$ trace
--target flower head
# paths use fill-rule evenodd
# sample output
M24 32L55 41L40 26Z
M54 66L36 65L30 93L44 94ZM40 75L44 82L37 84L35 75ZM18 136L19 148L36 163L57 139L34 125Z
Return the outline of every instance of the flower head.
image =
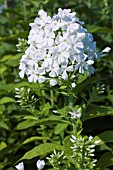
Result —
M93 40L93 36L87 32L87 30L83 28L82 23L76 16L76 13L71 11L70 9L66 9L62 10L60 7L57 14L53 15L53 17L48 16L44 10L40 10L38 13L39 16L35 18L34 22L30 23L31 29L29 33L28 40L29 47L26 49L25 53L20 61L20 72L19 74L22 79L26 74L29 82L36 82L43 83L49 79L50 86L54 86L70 79L72 79L71 83L75 82L76 83L73 79L73 74L84 74L85 70L90 75L94 73L94 69L93 64L94 64L94 60L98 58L98 52L96 49L96 44Z

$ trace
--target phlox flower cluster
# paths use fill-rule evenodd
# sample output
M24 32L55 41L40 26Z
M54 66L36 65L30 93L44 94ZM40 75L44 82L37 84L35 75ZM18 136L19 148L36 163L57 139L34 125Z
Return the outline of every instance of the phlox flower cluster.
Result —
M87 32L87 30L82 27L83 22L80 22L79 18L76 17L76 13L71 11L70 9L66 9L62 10L60 7L57 14L53 15L53 17L48 16L44 10L40 10L38 13L39 16L35 18L34 22L30 23L31 29L29 33L28 40L29 47L26 49L25 53L20 61L20 67L19 65L20 72L19 74L22 79L26 74L29 82L37 82L42 83L48 80L51 86L56 86L54 85L59 84L63 81L68 80L78 74L83 74L85 69L89 75L94 74L94 70L93 63L94 65L94 60L98 58L98 52L96 49L96 44L93 40L93 36Z

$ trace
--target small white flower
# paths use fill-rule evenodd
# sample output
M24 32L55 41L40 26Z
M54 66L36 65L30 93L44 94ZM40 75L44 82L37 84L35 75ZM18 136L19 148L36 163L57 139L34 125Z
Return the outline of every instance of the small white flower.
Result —
M110 47L106 47L102 52L106 53L110 52L111 48Z
M19 163L19 164L15 166L17 170L24 170L24 163L23 162Z
M74 82L71 84L72 88L75 88L76 86L76 84Z
M36 165L38 169L39 170L43 169L45 165L45 164L44 160L38 160L36 164Z
M93 137L91 136L89 136L89 140L92 141Z
M81 108L79 108L76 112L72 111L74 112L69 112L69 114L70 114L72 119L80 118L81 116Z

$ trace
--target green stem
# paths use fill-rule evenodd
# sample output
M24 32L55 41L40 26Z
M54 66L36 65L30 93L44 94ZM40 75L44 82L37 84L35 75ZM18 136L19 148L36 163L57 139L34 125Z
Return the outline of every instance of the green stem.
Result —
M45 104L45 99L43 95L42 90L40 87L40 85L37 81L39 92L40 90L40 94L42 101L42 103Z
M81 166L81 170L84 170L84 162L85 150L85 141L84 141L82 154Z
M26 3L27 2L23 1L23 9L24 17L24 21L27 21L27 17L26 8Z
M8 5L7 0L4 0L4 3L5 9L8 9ZM6 15L9 20L9 13L6 12Z
M3 83L6 84L3 74L1 74L1 78Z
M111 1L111 7L112 19L112 29L113 27L113 1Z
M8 9L7 0L4 0L4 3L5 9Z
M73 128L73 132L75 135L76 137L77 133L77 128L76 123L74 123L72 124Z
M73 97L70 93L69 95L69 105L73 112Z
M53 108L54 105L54 95L53 90L50 90L51 100L51 104Z

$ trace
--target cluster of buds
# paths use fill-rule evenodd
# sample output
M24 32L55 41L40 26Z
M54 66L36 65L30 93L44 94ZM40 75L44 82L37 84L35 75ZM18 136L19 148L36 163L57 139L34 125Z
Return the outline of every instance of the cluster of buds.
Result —
M25 50L27 49L28 43L27 45L27 40L23 39L25 38L20 39L22 38L18 38L18 44L16 45L18 53L19 52L25 52Z
M34 95L32 95L30 88L20 87L22 88L15 88L16 92L16 93L15 97L18 98L17 102L21 105L19 106L25 107L29 107L33 106L36 102L37 100Z
M75 137L77 136L72 135L72 139L71 137L70 139L73 144L73 146L71 148L73 152L72 158L73 158L76 163L76 165L78 169L93 170L96 165L96 162L97 160L93 158L94 156L95 149L94 149L96 145L97 144L101 141L100 140L93 142L93 138L91 135L90 137L84 136L86 137L79 136Z
M64 154L64 151L60 152L57 153L54 149L54 153L50 155L50 157L45 158L48 159L49 163L51 164L54 169L55 170L59 170L59 168L61 164L66 157Z

